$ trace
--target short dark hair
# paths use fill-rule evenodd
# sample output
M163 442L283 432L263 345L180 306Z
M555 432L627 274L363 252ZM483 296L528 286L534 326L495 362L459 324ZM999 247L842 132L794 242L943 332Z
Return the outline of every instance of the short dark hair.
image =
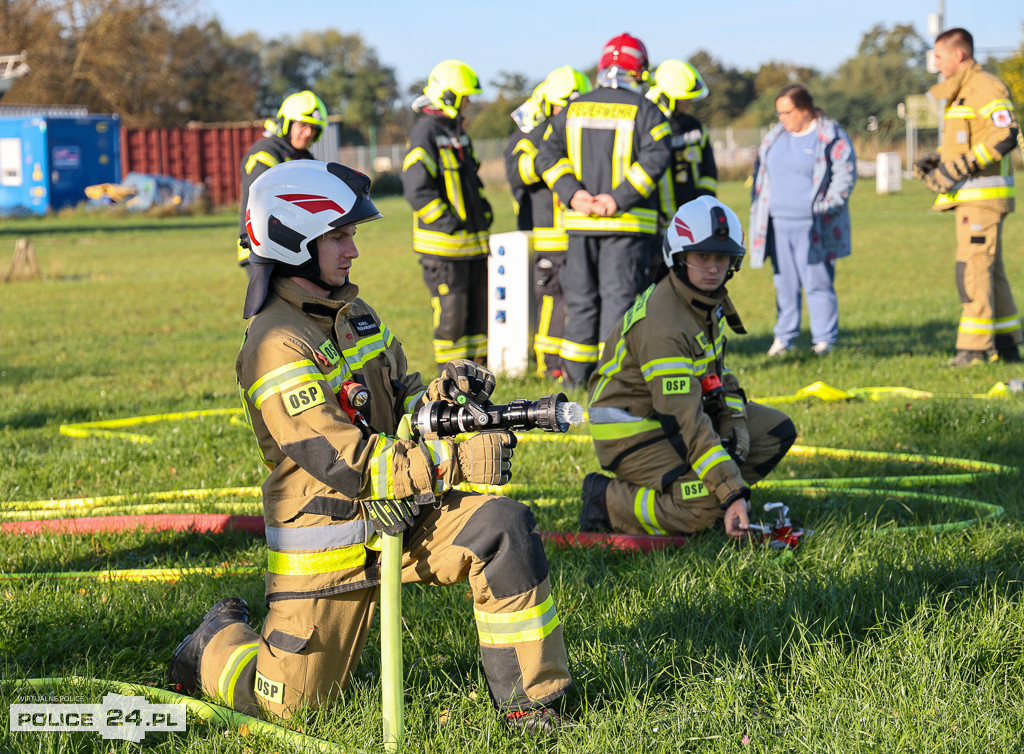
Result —
M965 29L960 27L956 27L944 31L935 38L936 43L942 42L949 47L961 50L965 60L973 60L974 56L974 49L973 36Z
M792 84L786 86L776 95L775 100L776 101L783 97L788 97L796 108L802 110L817 111L814 104L813 98L809 91L802 84Z

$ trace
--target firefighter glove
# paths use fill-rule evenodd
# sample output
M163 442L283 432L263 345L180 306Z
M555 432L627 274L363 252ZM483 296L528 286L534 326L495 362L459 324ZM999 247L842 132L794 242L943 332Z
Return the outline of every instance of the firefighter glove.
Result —
M401 534L412 526L415 518L420 513L420 507L414 500L408 500L386 499L388 500L364 500L363 504L367 515L372 521L376 528L392 536Z
M913 177L917 180L924 181L929 173L938 167L941 160L940 155L935 152L929 152L924 155L913 163L912 171Z
M925 177L925 181L930 190L937 194L950 192L956 184L972 175L977 170L976 163L966 155L962 155L954 160L941 163Z
M470 360L456 359L445 364L441 376L432 380L427 389L427 401L444 401L461 404L465 400L460 400L460 396L466 396L478 404L486 404L495 387L496 381L492 372Z
M464 481L469 483L499 485L508 483L511 478L511 462L517 441L514 433L502 431L479 433L462 442L455 443L452 457L438 466L438 476L442 478L446 486L454 486Z
M750 446L750 436L745 415L744 416L725 417L721 420L719 429L722 445L738 465L744 463L749 456Z

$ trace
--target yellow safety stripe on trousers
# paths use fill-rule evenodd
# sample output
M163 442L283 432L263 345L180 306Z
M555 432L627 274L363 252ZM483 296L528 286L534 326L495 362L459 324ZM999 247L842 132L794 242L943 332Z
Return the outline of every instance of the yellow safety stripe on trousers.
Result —
M365 521L359 519L323 525L302 527L285 527L265 526L265 535L268 548L272 551L323 551L363 544L366 537Z
M537 334L534 340L534 350L538 355L543 354L558 356L560 352L561 343L561 339L545 335Z
M413 235L413 247L415 251L448 258L468 257L488 254L487 232L473 232L457 231L452 234L448 234L427 230L414 224Z
M535 251L566 251L568 246L568 236L563 227L552 228L538 227L535 226L533 230L533 246Z
M396 497L394 490L394 481L392 464L395 439L379 433L377 437L377 442L368 461L366 474L368 485L367 499L378 500L392 499Z
M366 547L362 543L319 553L290 553L268 550L268 572L277 575L305 576L323 574L362 566L366 559Z
M474 612L481 645L494 646L506 646L533 641L538 641L549 635L560 623L551 595L540 605L523 610L506 613L488 613L475 608Z
M656 493L652 488L641 487L636 494L634 504L634 514L641 525L650 535L663 535L668 533L657 521L655 509Z
M318 380L324 380L324 376L313 362L307 359L303 359L277 368L257 379L249 389L247 395L258 411L261 407L262 403L269 395L276 394L305 383Z
M230 656L218 679L218 694L228 707L233 707L235 686L241 674L249 663L255 661L258 651L259 642L254 642L240 645Z
M596 344L580 344L563 338L561 342L559 354L562 359L580 363L589 363L596 362L599 357L599 346Z
M524 184L531 185L539 182L540 178L536 171L535 160L538 150L528 139L521 139L515 146L514 151L519 152L518 165L519 176Z
M995 99L977 110L981 116L986 118L990 117L993 113L999 110L1007 110L1011 113L1014 113L1014 107L1012 101L1008 99Z
M438 173L436 163L424 149L420 147L416 147L409 152L404 159L402 169L403 172L407 171L417 162L422 162L425 168L432 178L436 178Z
M710 449L697 459L693 465L693 469L703 481L706 474L715 466L730 459L730 456L720 444L714 444Z
M440 154L443 165L443 173L446 195L454 211L461 220L465 221L467 216L464 194L462 190L459 165L457 157L453 149L441 149Z
M622 232L627 233L653 234L657 232L657 221L658 211L654 209L636 208L628 212L607 217L600 217L585 215L574 210L567 210L565 214L565 231L592 231L606 233Z
M432 344L435 360L439 364L444 364L454 359L468 358L469 352L469 348L465 338L461 338L457 341L441 340L433 339Z
M960 319L958 331L964 334L988 334L995 333L1002 334L1015 332L1021 328L1021 321L1017 315L995 319L964 317Z
M477 334L475 335L468 335L464 337L467 345L467 350L471 359L475 357L482 357L487 355L488 338L486 334Z
M425 223L432 223L439 219L445 212L447 205L441 198L436 198L419 210L414 213L415 217Z
M280 163L274 156L269 153L264 151L260 151L248 157L245 167L245 171L247 175L252 173L253 169L259 164L265 165L269 168Z
M595 441L620 440L654 430L663 431L662 423L655 419L640 418L635 420L609 423L593 423L589 424L591 435Z

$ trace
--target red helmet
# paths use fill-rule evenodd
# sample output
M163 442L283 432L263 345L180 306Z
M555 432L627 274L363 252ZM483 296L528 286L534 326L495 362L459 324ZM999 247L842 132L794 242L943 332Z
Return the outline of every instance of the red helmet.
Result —
M630 73L639 81L645 80L649 62L648 54L645 46L641 40L627 33L623 33L609 40L604 47L599 62L598 69L604 69L615 66Z

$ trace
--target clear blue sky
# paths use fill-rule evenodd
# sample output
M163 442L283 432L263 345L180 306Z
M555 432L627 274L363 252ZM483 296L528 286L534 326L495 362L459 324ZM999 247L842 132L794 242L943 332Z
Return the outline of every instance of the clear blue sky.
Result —
M485 86L501 72L522 73L535 84L554 68L567 64L582 68L596 63L605 40L625 30L643 39L654 63L670 58L686 58L701 48L730 67L753 70L768 61L790 62L828 71L855 54L862 34L876 24L912 24L920 35L929 41L928 15L938 12L941 0L744 0L698 2L679 0L634 0L625 2L560 0L461 1L447 0L297 0L294 4L277 0L193 0L193 16L215 16L232 36L253 30L265 39L306 31L334 28L344 33L357 32L377 53L381 63L394 69L403 93L414 81L425 78L435 63L447 58L463 59L475 69ZM1006 57L1024 44L1024 3L1019 0L942 0L945 27L962 26L972 32L981 60L991 53Z

